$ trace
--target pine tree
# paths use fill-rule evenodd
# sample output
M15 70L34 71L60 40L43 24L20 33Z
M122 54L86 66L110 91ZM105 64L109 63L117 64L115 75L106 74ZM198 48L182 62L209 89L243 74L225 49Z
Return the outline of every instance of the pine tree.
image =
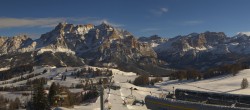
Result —
M47 97L46 98L46 94L43 87L43 83L39 82L41 83L37 83L39 84L35 85L33 99L33 109L36 110L50 110L50 109Z
M241 83L241 87L242 89L246 89L248 86L248 80L245 78L244 77Z
M148 85L150 83L149 78L147 75L142 75L136 78L135 79L133 83L135 85L139 86Z
M64 82L66 79L66 75L64 75Z
M17 98L15 100L10 102L9 110L15 110L19 109L19 107L21 104L20 100L21 99Z
M48 97L49 104L52 106L55 104L55 95L58 93L56 93L58 88L56 84L55 83L54 81L50 87Z
M47 70L45 68L42 73L43 73L43 74L47 72Z
M19 107L21 104L20 99L17 97L14 102L15 102L16 106L16 109L19 109Z

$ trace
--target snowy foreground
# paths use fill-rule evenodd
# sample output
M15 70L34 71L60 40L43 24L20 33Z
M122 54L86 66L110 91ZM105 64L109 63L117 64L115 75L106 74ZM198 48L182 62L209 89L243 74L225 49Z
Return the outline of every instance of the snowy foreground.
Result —
M104 89L104 95L105 93L104 99L108 99L108 103L105 103L105 108L111 107L112 110L147 110L146 106L139 105L130 105L132 104L123 105L123 101L127 96L131 95L131 92L129 88L133 87L139 90L133 90L132 95L138 100L144 100L145 96L148 95L158 96L162 93L173 92L173 86L175 90L177 88L186 89L203 91L218 92L230 93L239 94L246 94L250 95L250 88L244 89L240 89L240 84L243 78L247 78L250 79L250 69L243 70L235 76L231 76L229 75L221 77L214 78L206 80L196 81L184 81L168 80L168 78L163 78L164 82L156 83L155 86L139 87L133 85L127 82L128 79L132 81L137 77L135 73L129 72L124 72L116 69L112 69L114 77L115 84L121 86L120 90L112 90ZM46 68L48 72L30 79L33 79L43 77L49 78L53 77L53 80L48 81L48 86L54 82L58 83L62 85L70 87L73 84L81 83L79 78L75 79L75 78L70 76L71 72L81 69L83 67L66 67L62 68L48 67L36 67L33 73L37 73L41 72ZM100 99L98 98L96 102L92 103L79 105L75 105L74 108L68 108L60 107L55 109L64 110L100 110ZM20 92L16 92L0 92L2 94L6 97L11 99L15 99L15 97L19 97L23 101L27 100L31 97L22 97ZM10 84L3 84L0 80L0 86L16 86L21 85L26 83L26 81L22 81ZM62 75L68 76L66 81L61 81L60 79ZM71 89L72 92L81 92L81 89ZM16 78L13 78L8 81L14 80ZM96 68L95 66L91 68ZM66 71L67 68L67 73ZM29 92L31 91L26 91Z

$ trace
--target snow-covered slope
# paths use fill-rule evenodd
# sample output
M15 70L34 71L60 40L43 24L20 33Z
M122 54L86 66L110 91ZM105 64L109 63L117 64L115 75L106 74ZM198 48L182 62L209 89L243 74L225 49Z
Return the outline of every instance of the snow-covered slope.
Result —
M131 105L129 104L125 106L123 104L123 100L131 100L126 98L126 97L131 95L131 92L129 88L133 87L139 89L133 91L132 94L137 100L144 100L146 95L160 96L162 93L166 94L173 91L173 87L177 88L202 91L217 92L229 93L238 94L245 94L250 95L250 88L244 89L240 89L240 84L243 78L250 79L250 69L243 70L235 76L223 76L215 78L205 80L195 81L184 81L168 80L168 78L163 78L163 82L156 83L155 86L148 86L142 87L136 86L127 82L129 80L133 80L138 77L135 73L131 72L127 72L121 71L117 69L112 69L113 75L113 79L116 85L120 85L122 89L118 90L114 90L104 89L104 99L108 99L108 103L105 103L105 108L112 105L112 109L127 110L144 110L148 109L144 106L138 105ZM106 68L95 67L89 66L83 67L65 67L61 68L49 67L34 67L35 71L32 73L39 73L46 69L49 71L44 74L35 77L31 79L42 77L49 78L53 77L53 80L48 80L48 85L51 85L53 81L62 85L70 87L73 84L81 83L79 78L75 78L72 76L70 76L71 72L74 72L83 68L104 69L108 69ZM66 110L82 110L80 109L89 110L96 110L100 109L99 104L100 99L98 98L96 102L91 104L83 105L77 105L72 108L66 108L60 107L61 109ZM27 97L20 97L21 92L0 92L0 93L5 95L12 99L15 99L15 97L19 97L22 100L27 100ZM0 85L1 86L18 86L27 82L25 81L15 83L11 84L4 84ZM61 75L66 75L67 77L66 81L60 81ZM83 90L74 89L70 89L70 91L76 92L80 92ZM25 92L30 92L29 90Z
M128 80L132 80L138 76L135 73L131 72L127 72L121 71L117 69L111 69L113 73L113 80L115 81L116 85L120 85L122 88L119 90L113 90L105 89L104 92L104 98L109 100L109 102L105 104L105 108L106 108L111 105L113 109L118 110L116 109L123 110L147 110L146 106L137 105L133 106L131 104L125 105L123 105L123 100L128 100L124 98L130 95L130 87L139 88L137 89L141 91L134 91L133 94L136 98L138 100L144 100L145 95L150 95L149 90L151 90L144 87L138 87L131 84L126 81ZM29 74L35 73L39 73L43 72L44 69L49 70L44 74L42 74L31 78L30 80L43 77L48 79L53 78L53 80L49 80L47 84L49 86L54 82L58 83L61 85L69 87L73 84L80 84L81 82L80 78L74 78L74 76L71 76L71 72L75 72L83 68L104 69L108 69L106 68L94 67L90 66L80 67L66 67L58 68L47 66L41 66L37 67L34 67L34 72L33 72ZM98 98L96 102L85 105L86 104L79 105L75 105L74 108L68 108L60 107L61 109L66 110L99 110L100 108L100 98ZM4 95L5 97L13 100L17 97L19 97L21 101L25 101L30 99L31 97L22 96L22 92L30 93L31 91L21 91L5 92L1 92L0 90L0 94ZM20 86L24 85L27 81L28 80L24 80L18 82L6 84L1 84L5 81L0 81L0 87L12 87ZM81 92L84 90L80 89L70 89L70 91L77 92ZM62 75L66 75L67 79L64 81L60 80ZM16 77L6 81L10 82L19 77ZM151 89L156 91L156 87Z
M250 87L245 89L241 89L241 83L244 77L245 78L250 79L250 69L246 69L241 71L235 76L230 75L222 76L218 77L204 80L198 81L176 81L174 80L170 81L168 80L161 83L158 83L157 86L161 87L168 90L173 90L173 87L183 89L195 90L202 91L216 92L223 93L241 94L245 94L250 95Z

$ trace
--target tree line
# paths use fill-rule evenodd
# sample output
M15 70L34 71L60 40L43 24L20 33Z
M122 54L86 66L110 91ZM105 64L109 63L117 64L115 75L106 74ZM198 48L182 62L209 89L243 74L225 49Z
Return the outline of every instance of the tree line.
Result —
M141 75L136 78L135 79L133 82L130 82L137 86L143 86L150 85L154 85L155 83L163 81L162 77L158 77L152 78L150 79L148 75Z
M43 86L44 85L41 81L40 83L36 83L36 85L34 85L34 93L32 97L32 99L28 104L28 109L35 110L49 110L53 107L61 106L66 107L72 107L73 105L77 105L85 102L95 98L96 99L99 95L98 91L96 90L90 90L83 93L82 92L78 93L74 93L70 92L68 88L60 85L60 84L53 82L50 87L49 89L49 93L47 95Z
M210 68L206 70L202 71L203 72L194 69L184 70L180 70L173 73L169 76L170 80L185 80L183 79L190 80L195 80L206 79L215 77L223 75L230 75L230 74L234 76L238 74L237 73L241 70L249 68L248 67L248 65L239 63L235 64L227 65L223 65L216 67Z
M47 80L48 82L47 78L41 77L43 78L39 78L33 79L34 80L29 79L26 81L26 85L22 86L23 85L19 86L12 86L0 87L0 91L24 91L31 90L31 86L34 84L40 83L45 84L47 84Z
M3 95L0 95L0 110L16 110L21 108L21 102L19 98L17 97L16 96L15 100L11 100L7 98L3 97ZM10 106L7 106L8 105Z
M208 69L206 72L204 72L203 78L206 79L222 75L227 75L231 74L235 76L239 71L244 69L248 69L248 65L239 63L235 64L227 65L223 65L218 67Z
M100 69L96 68L95 70L92 68L84 68L76 72L72 72L71 75L71 76L75 76L75 78L78 77L76 78L83 77L91 77L91 78L99 76L112 76L113 75L112 70L106 69Z
M16 67L12 68L8 69L10 70L0 71L0 81L6 80L10 79L14 77L20 76L28 72L29 73L33 72L34 70L32 65L24 65Z

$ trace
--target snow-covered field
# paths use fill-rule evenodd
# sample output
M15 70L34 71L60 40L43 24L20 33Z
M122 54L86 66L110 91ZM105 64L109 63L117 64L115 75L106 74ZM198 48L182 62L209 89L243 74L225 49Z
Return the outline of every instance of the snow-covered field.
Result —
M237 94L243 94L250 95L250 87L245 89L241 89L241 83L243 78L248 78L246 79L250 80L250 69L246 69L241 71L235 76L231 75L227 75L209 79L205 80L197 81L168 81L168 80L161 83L155 84L159 87L160 87L164 88L162 89L173 90L173 86L175 89L177 88L193 90L205 91L214 92L226 93Z
M136 106L128 105L123 105L123 99L131 94L129 87L136 87L131 84L127 83L127 80L133 80L137 77L135 73L129 72L124 72L117 69L112 69L112 71L114 75L114 80L116 85L119 85L123 87L119 90L114 90L110 89L110 91L107 89L104 90L104 99L108 99L108 103L105 103L105 109L109 106L116 110L127 110L131 109L138 110L138 109L145 110L147 106L135 105ZM74 77L70 76L72 72L79 70L84 67L66 67L60 68L50 67L46 66L48 67L35 67L33 72L31 73L41 73L45 70L43 69L49 70L44 74L43 74L30 78L32 81L32 79L44 77L49 79L53 76L53 80L48 80L47 85L49 86L54 82L58 83L61 85L69 87L73 84L77 84L80 83L80 79L78 78L75 79ZM74 108L66 108L60 107L60 109L67 110L83 110L81 109L88 110L99 110L100 108L100 99L98 98L96 102L96 103L85 104L81 105L75 105ZM21 93L22 92L18 92L12 91L14 92L0 92L0 94L8 98L13 100L17 97L19 97L23 102L31 98L29 97L23 97ZM27 81L28 80L24 80L23 81L15 82L17 83L2 84L4 81L0 81L0 87L6 87L24 85ZM144 100L145 93L143 94L138 93L133 91L133 95L139 100ZM62 75L66 75L67 77L66 81L61 81L61 77ZM79 89L71 89L70 91L75 92L79 92L83 90ZM15 77L5 81L9 81L10 82L20 77ZM95 69L98 67L92 67L91 68ZM100 69L108 69L106 68L97 68ZM26 91L27 93L32 92L30 91ZM24 77L27 75L23 75Z
M133 81L137 77L135 73L131 72L124 72L116 69L112 69L113 74L114 78L115 84L121 86L121 90L114 90L110 89L110 91L107 89L104 90L104 99L108 99L107 103L104 104L107 109L109 105L114 110L147 110L146 106L139 105L130 105L132 104L123 105L123 100L133 100L126 97L131 95L131 91L129 88L133 87L139 90L132 90L132 94L136 99L141 101L144 100L145 96L148 95L158 96L162 93L168 93L169 91L173 91L173 86L176 90L176 88L196 90L204 91L217 92L221 92L239 94L246 94L250 95L250 88L244 89L240 89L240 85L243 78L247 78L250 79L250 69L243 70L238 74L236 76L232 76L228 75L210 79L198 81L186 81L168 80L168 78L163 78L163 82L157 83L153 86L141 87L136 86L127 82L129 80ZM82 67L65 67L61 68L49 67L36 67L34 73L41 73L45 68L49 71L44 74L31 78L32 79L43 77L49 78L53 77L53 80L48 80L48 86L55 82L65 86L69 87L73 84L80 83L80 79L70 76L71 73L81 69ZM60 109L67 110L100 110L100 100L99 97L95 103L76 105L75 104L74 108L66 108L60 107ZM15 99L15 97L19 97L22 101L26 101L29 97L22 97L20 92L0 92L3 95L11 99ZM26 83L26 80L10 84L4 84L0 85L1 86L17 86ZM60 81L62 75L66 75L67 77L66 81ZM71 89L72 92L80 92L82 89ZM98 67L90 67L95 69ZM105 68L98 68L101 69L107 69ZM14 80L13 78L8 81Z

